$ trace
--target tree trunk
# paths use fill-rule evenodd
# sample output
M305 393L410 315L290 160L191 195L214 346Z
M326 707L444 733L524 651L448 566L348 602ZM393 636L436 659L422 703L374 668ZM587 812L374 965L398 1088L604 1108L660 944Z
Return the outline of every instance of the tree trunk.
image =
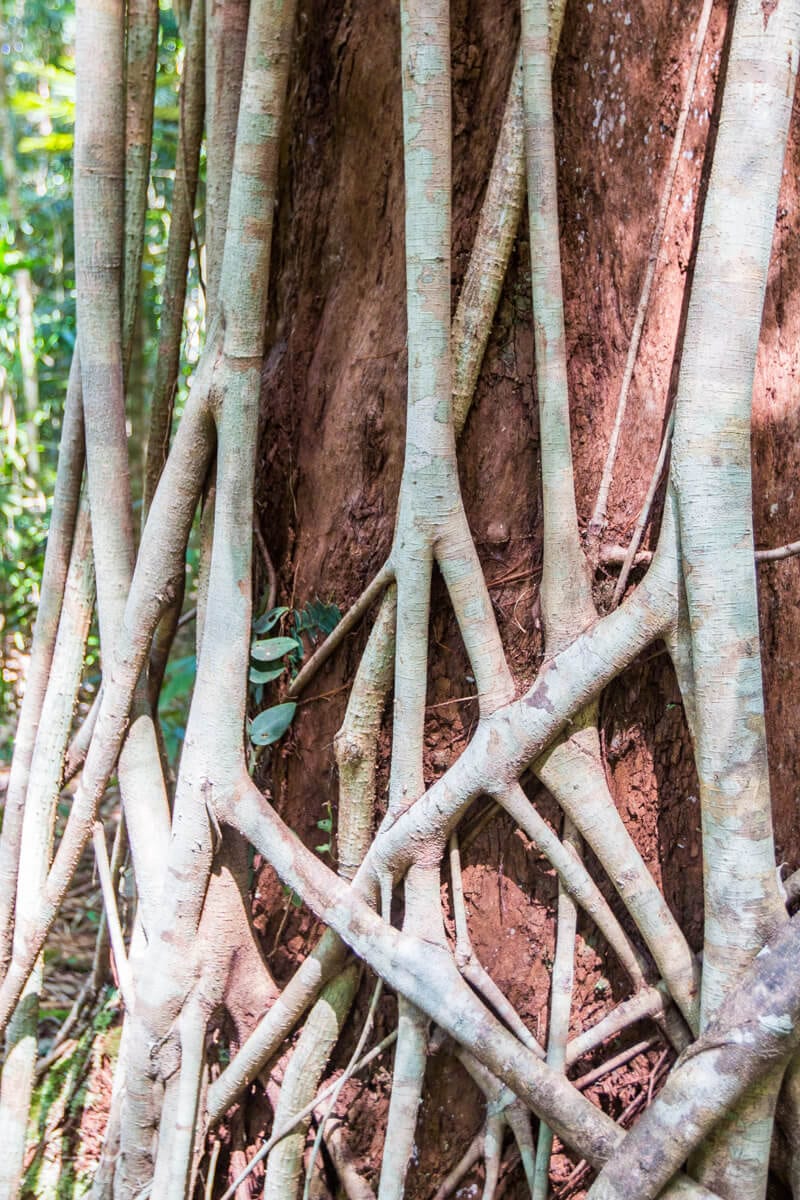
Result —
M776 4L559 5L452 0L250 0L194 0L180 22L189 46L167 295L144 487L147 518L135 557L124 405L141 251L142 163L149 157L148 86L123 88L123 7L115 0L79 0L76 162L78 351L105 689L66 831L50 867L49 820L62 768L46 759L60 597L48 617L1 849L4 957L14 948L0 991L13 1073L4 1076L0 1110L16 1119L9 1196L21 1169L22 1119L35 1063L23 1006L38 990L42 944L90 835L105 869L98 805L112 770L118 773L140 904L125 953L106 872L106 904L126 1012L119 1071L94 1198L232 1194L247 1154L266 1199L333 1193L334 1171L349 1194L391 1200L443 1197L444 1177L482 1181L485 1197L545 1195L641 1197L644 1189L700 1200L789 1195L766 1173L778 1085L795 1044L800 992L777 867L800 864L795 755L796 560L754 561L754 547L794 542L795 424L798 125L790 126L800 4ZM176 785L170 789L157 743L156 697L183 593L186 542L203 495L196 673ZM168 449L202 115L206 130L207 342L170 454ZM624 1127L656 1097L643 1129L654 1142L651 1178L634 1176ZM129 69L153 70L152 6L138 6L143 44L129 38ZM799 1127L795 1061L779 1113L790 1141ZM296 663L300 631L306 656L300 674L248 670L248 657ZM469 261L492 224L508 226L488 262ZM351 1077L376 1045L382 1064L359 1084ZM643 505L653 503L642 544L631 543ZM63 588L72 528L58 545ZM58 699L59 731L77 685ZM347 615L327 642L333 605ZM706 1058L726 1083L718 1097Z
M402 463L405 361L399 30L394 4L302 5L284 167L286 182L276 232L257 491L257 519L282 579L277 602L334 601L344 611L379 569L390 549ZM580 526L592 516L702 6L629 7L568 5L554 78L562 256L575 482ZM522 223L459 455L462 489L505 647L524 670L543 649L537 595L542 553L538 416L535 405L527 230ZM699 791L673 669L663 654L635 664L609 688L601 707L601 734L611 792L639 850L695 950L702 948L702 870ZM604 544L625 547L650 482L674 389L676 359L717 118L716 89L726 50L727 6L714 5L701 57L629 398L609 505ZM478 957L541 1038L546 1032L549 977L532 943L552 962L557 884L502 815L481 831L464 858L471 931ZM515 56L519 20L514 4L453 4L453 304L471 248ZM792 164L799 151L794 123L784 174L754 397L754 514L757 545L781 544L796 536L787 507L794 461L785 396L794 360L790 292L796 269L788 249L795 206ZM323 697L298 709L291 752L275 763L273 787L280 814L309 842L335 793L329 780L329 746L342 722L347 691L368 630L351 638L311 689ZM780 667L796 637L790 563L758 568L768 739L781 739L769 762L778 859L793 867L800 856L786 723L793 673ZM439 1054L430 1064L407 1196L428 1196L480 1125L482 1098L453 1059ZM461 640L450 607L434 585L425 757L427 778L434 779L465 744L477 716ZM627 994L618 968L600 963L584 917L580 922L572 1032ZM660 1051L650 1050L592 1088L618 1116L646 1082ZM369 1128L354 1138L366 1161L379 1160L382 1135ZM610 564L598 572L594 593L601 604L613 593L618 569ZM264 911L280 893L268 868L258 884ZM600 885L625 925L624 909L601 872ZM540 785L531 785L547 816L558 819ZM291 912L288 927L307 934L308 918ZM558 1177L571 1170L562 1151L553 1162ZM265 915L268 943L279 921Z

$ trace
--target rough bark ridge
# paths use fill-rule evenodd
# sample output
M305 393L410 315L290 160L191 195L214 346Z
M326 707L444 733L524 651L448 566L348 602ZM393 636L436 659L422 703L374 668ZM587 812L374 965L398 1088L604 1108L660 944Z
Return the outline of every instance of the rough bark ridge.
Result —
M146 519L135 555L125 427L126 362L139 294L143 184L151 126L153 6L79 0L75 207L79 326L63 477L26 702L0 849L0 1018L8 1044L0 1097L4 1196L18 1194L35 1063L35 1015L44 943L90 838L97 857L125 1018L95 1198L246 1194L253 1174L269 1200L342 1188L349 1197L448 1196L478 1163L486 1200L509 1188L545 1199L550 1177L570 1193L608 1198L765 1196L780 1082L797 1044L800 939L776 871L798 848L786 805L785 745L763 702L750 453L752 412L757 463L779 453L763 396L784 413L794 308L780 284L795 192L784 168L800 41L799 0L675 13L545 4L450 6L442 0L338 6L194 1L180 19L186 44L178 196L168 261L170 295L182 304L204 111L206 143L208 336L185 409L169 447L180 325L165 320L146 469ZM196 677L175 785L160 753L156 702L182 598L187 542L202 507ZM130 931L121 929L114 884L124 838L109 865L98 808L112 772L117 772L139 905ZM82 754L67 746L93 599L89 519L103 657L103 687ZM301 608L319 596L347 610L294 676L283 668ZM59 790L79 758L71 814L54 851L51 832ZM795 1060L778 1111L790 1145L799 1127ZM394 1044L390 1092L359 1073ZM625 1095L625 1070L637 1057L650 1083ZM458 1121L444 1140L442 1108L458 1088ZM774 806L767 765L768 737L780 755ZM265 574L268 598L254 617L253 586ZM546 912L559 888L557 946ZM609 1112L592 1087L611 1077Z

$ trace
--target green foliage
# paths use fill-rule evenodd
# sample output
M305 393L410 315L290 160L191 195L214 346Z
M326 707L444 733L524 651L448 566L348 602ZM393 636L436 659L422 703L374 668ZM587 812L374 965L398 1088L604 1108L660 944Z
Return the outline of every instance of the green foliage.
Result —
M93 1102L88 1088L91 1069L105 1059L116 1060L118 1053L121 1030L118 992L107 988L103 1002L79 1037L45 1074L34 1092L28 1132L28 1164L21 1191L21 1198L47 1197L53 1200L77 1200L91 1192L92 1173L89 1163L78 1169L75 1159L75 1141L84 1109Z
M271 707L258 714L253 720L250 727L250 738L254 745L267 746L279 740L287 730L294 716L297 706L295 702L286 702Z
M262 634L267 632L275 626L280 619L291 610L285 606L280 606L271 609L256 620L253 624L253 633L258 634Z
M329 835L327 841L314 847L317 852L330 855L332 850L333 828L333 817L332 804L330 799L326 799L324 803L326 814L323 818L317 821L317 828Z
M0 174L0 628L3 668L0 674L0 709L8 713L14 708L16 667L8 662L9 652L24 651L37 606L65 389L74 340L74 280L72 232L71 153L74 112L74 75L70 43L73 0L59 0L47 5L31 0L13 7L5 0L0 6L0 115L3 141L16 149L9 168ZM34 414L26 411L20 341L22 290L20 272L27 272L35 300L33 342L38 388L38 406Z
M282 885L281 889L289 904L298 908L302 907L303 903L302 898L287 885Z
M295 653L297 649L297 640L292 637L275 637L270 639L254 641L251 646L251 654L253 658L263 662L273 662L289 654Z
M254 635L269 632L281 622L286 623L286 632L282 635L254 639L251 644L251 656L258 664L273 664L265 668L251 665L249 674L254 703L261 705L266 685L277 681L285 672L294 678L305 655L306 647L303 634L313 647L321 639L329 635L341 619L342 614L338 606L315 599L299 610L292 610L285 606L275 607L263 613L253 623ZM294 717L297 705L292 702L285 702L270 707L260 712L251 723L249 734L251 742L257 746L268 746L279 740L288 729Z
M171 763L176 761L184 739L187 708L187 700L193 687L196 671L196 656L192 654L172 660L167 666L159 698L159 716L167 754Z
M297 634L308 634L313 645L330 634L342 618L342 613L336 604L326 604L317 599L307 603L303 609L294 611L294 627Z

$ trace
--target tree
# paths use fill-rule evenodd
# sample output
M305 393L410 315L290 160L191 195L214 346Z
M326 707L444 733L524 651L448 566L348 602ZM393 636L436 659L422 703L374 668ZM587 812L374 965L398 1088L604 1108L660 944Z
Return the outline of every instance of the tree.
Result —
M546 1196L551 1130L600 1173L587 1194L599 1197L764 1195L778 1090L790 1142L796 1128L797 927L775 869L757 608L750 460L752 390L796 73L800 4L784 0L731 15L712 156L686 295L672 415L635 534L621 555L610 539L609 496L625 449L626 406L700 68L711 5L701 13L592 520L583 531L577 515L551 65L564 8L523 0L520 63L514 69L474 244L452 321L451 13L443 0L408 0L400 5L404 188L390 159L378 228L403 211L407 323L406 439L387 553L374 538L359 560L374 569L343 618L331 602L283 600L261 526L255 525L269 583L254 618L252 556L256 463L315 424L309 411L271 407L270 383L291 364L286 313L311 328L315 293L292 307L303 212L292 211L315 152L300 164L280 151L291 143L287 111L302 123L338 94L330 54L348 60L349 9L328 50L329 76L295 76L315 37L289 0L202 6L178 14L186 47L170 236L137 549L125 409L143 253L158 11L78 0L74 158L77 342L63 420L53 517L0 843L1 1010L7 1045L1 1092L4 1194L16 1194L35 1065L42 948L91 839L125 1018L96 1196L185 1196L212 1171L203 1158L206 1136L268 1065L284 1056L263 1191L269 1198L297 1192L308 1120L359 990L360 962L379 978L335 1099L367 1051L385 983L397 993L397 1026L376 1049L396 1040L379 1200L403 1196L432 1039L451 1048L486 1097L485 1195L493 1196L507 1124L533 1196ZM537 603L544 644L503 637L463 501L456 454L487 345L527 189L543 548ZM703 837L703 969L615 804L598 703L640 656L666 646L695 752ZM482 963L469 933L461 848L477 827L463 825L482 797L506 813L551 864L559 879L557 938L547 1052ZM635 1019L650 1015L681 1056L632 1134L566 1080L565 1068ZM369 629L334 746L338 770L336 873L325 859L332 852L333 807L307 814L329 837L312 851L295 800L285 737L321 757L320 731L298 709L326 665L362 623ZM285 919L298 899L327 928L279 989L252 928L248 852L287 889ZM158 698L182 606L188 545L200 509L196 676L174 780L158 721ZM477 719L451 756L427 741L432 628L450 606L464 649L459 660ZM568 1041L576 909L586 912L627 978L632 998ZM170 440L205 107L205 345L175 435ZM302 572L304 496L257 497L270 506L269 542ZM91 713L69 743L95 592L104 683ZM390 360L403 386L400 350L372 344L356 296L341 308L351 366ZM336 415L377 377L310 375ZM117 912L115 876L129 843L138 906L127 938ZM117 773L123 809L111 865L98 812L112 774ZM351 247L362 255L350 207L352 243L326 247L320 277L335 279ZM54 806L68 776L77 777L70 813L53 855ZM354 462L348 433L325 426L334 473ZM364 405L377 459L392 406ZM561 837L542 814L534 777L565 814ZM666 460L652 551L639 551ZM327 1138L341 1178L350 1177L341 1131ZM329 515L331 553L341 557L354 544ZM600 153L615 128L595 98ZM508 527L486 523L486 542L501 548ZM339 186L354 189L358 161L344 162ZM442 865L448 863L448 920L442 902Z

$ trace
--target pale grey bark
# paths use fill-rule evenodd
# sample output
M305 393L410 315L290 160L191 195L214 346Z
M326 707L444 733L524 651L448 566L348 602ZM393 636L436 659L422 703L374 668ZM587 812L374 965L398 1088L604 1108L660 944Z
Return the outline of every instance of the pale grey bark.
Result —
M799 925L795 917L758 954L696 1042L683 1053L659 1095L603 1171L589 1193L593 1200L650 1200L689 1154L723 1120L728 1137L742 1138L730 1119L730 1113L742 1113L741 1100L757 1103L756 1089L763 1078L778 1076L798 1041L797 1022L800 1011L800 972L798 968Z
M767 18L759 2L737 5L714 160L704 212L680 368L672 456L672 484L677 498L692 667L695 753L700 783L704 867L705 923L701 1018L706 1026L739 975L785 916L775 870L762 685L751 504L750 419L753 381L775 217L797 69L800 4L783 0ZM753 1094L740 1114L702 1152L697 1165L702 1178L726 1197L764 1195L777 1079L769 1079Z

